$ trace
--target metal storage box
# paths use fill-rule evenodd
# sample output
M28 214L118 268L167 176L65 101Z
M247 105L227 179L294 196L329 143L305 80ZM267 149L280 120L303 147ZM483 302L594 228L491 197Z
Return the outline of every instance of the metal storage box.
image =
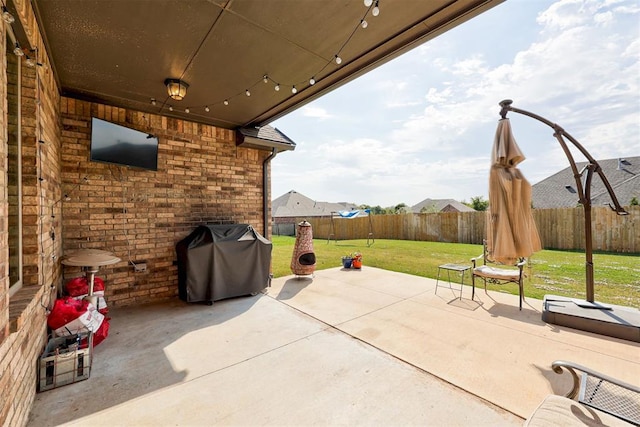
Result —
M79 381L84 380L89 378L91 365L90 347L82 348L81 343L82 338L86 338L86 336L74 335L70 336L59 337L50 339L39 361L39 374L38 391L44 391Z

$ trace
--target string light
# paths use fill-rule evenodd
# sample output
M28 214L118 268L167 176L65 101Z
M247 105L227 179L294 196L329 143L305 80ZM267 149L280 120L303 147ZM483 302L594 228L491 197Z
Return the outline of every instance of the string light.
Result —
M5 5L3 3L2 8L2 18L7 24L11 24L15 22L15 18L14 17L9 11Z
M321 74L332 62L339 66L343 63L343 59L340 55L359 28L366 29L369 24L365 18L369 14L374 16L378 16L380 12L379 5L379 0L363 0L365 6L367 10L362 17L357 23L349 36L331 59L316 73L309 78L308 85L312 86L316 84L316 76ZM224 99L222 102L218 101L206 105L194 106L184 109L185 113L189 113L191 108L203 108L206 113L210 112L213 107L221 104L225 106L230 105L230 100L242 95L243 91ZM277 82L266 73L264 73L261 79L264 84L271 82L275 83L274 87L274 91L279 92L281 87L280 83ZM244 94L247 98L251 96L251 90L261 83L259 79L244 90ZM291 86L291 94L298 94L298 87L294 84L285 84L285 88ZM156 105L155 99L151 98L152 105ZM172 105L168 106L169 111L174 111ZM14 53L19 54L14 49ZM17 47L20 46L16 43Z
M188 107L186 108L185 109L185 113L188 113L186 114L190 113L190 109Z
M37 48L34 48L30 50L33 53L34 57L29 56L31 55L24 54L25 58L25 62L28 67L33 68L37 67L37 66L41 67L45 70L49 68L44 64L37 61L38 51L37 53ZM15 54L21 56L19 52ZM23 53L22 49L19 50Z
M36 61L27 55L26 56L26 60L25 62L28 67L32 68L36 67L37 64Z
M25 55L24 52L20 46L18 42L16 42L15 45L13 52L16 56L23 56Z

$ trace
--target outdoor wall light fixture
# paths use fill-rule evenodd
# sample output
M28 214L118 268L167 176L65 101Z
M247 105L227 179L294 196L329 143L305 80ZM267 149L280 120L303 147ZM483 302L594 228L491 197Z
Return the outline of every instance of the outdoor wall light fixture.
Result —
M164 82L167 88L168 95L173 99L179 101L183 99L186 95L187 90L189 86L187 83L179 79L168 78Z

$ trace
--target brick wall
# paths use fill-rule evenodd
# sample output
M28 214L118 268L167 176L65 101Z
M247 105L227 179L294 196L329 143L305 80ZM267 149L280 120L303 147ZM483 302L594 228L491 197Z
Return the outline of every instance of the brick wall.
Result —
M60 159L59 92L50 67L27 68L22 57L21 78L21 113L23 205L23 288L9 298L8 257L7 190L6 174L7 170L7 82L5 32L5 22L0 20L2 30L0 83L0 137L0 215L0 396L0 426L22 426L26 424L36 390L37 360L46 342L46 307L49 303L61 278L59 259L62 249L61 239L54 238L56 228L60 227L61 207L55 203L60 197ZM14 29L21 25L30 45L38 51L26 51L45 65L49 63L37 26L30 2L26 0L14 0L17 13Z
M99 272L106 282L106 298L111 306L143 303L177 297L177 270L174 245L200 223L248 223L268 237L269 233L263 230L263 207L262 171L268 152L236 147L233 131L61 97L51 67L22 68L22 114L24 287L9 298L7 199L7 83L6 64L2 59L0 69L0 244L0 414L0 426L26 426L37 385L37 360L47 340L45 309L67 278L81 274L80 269L61 266L60 259L65 252L80 248L98 248L113 251L122 261ZM159 141L158 172L143 171L89 161L90 121L93 116L158 135ZM13 0L17 12L15 26L22 26L30 45L37 48L37 59L45 65L49 64L30 0ZM135 273L128 261L147 263L147 272ZM2 37L0 54L4 59L7 47ZM5 23L0 19L0 27L4 35Z
M9 333L9 282L8 267L9 257L8 244L9 238L7 221L9 212L8 205L8 164L7 160L8 150L7 101L7 83L6 71L7 65L4 59L6 50L5 23L1 19L0 26L2 30L2 41L0 41L0 53L2 60L0 60L0 105L0 137L2 142L0 145L0 373L4 372L3 366L5 365L2 344ZM4 390L3 385L5 381L4 374L0 380L0 392L4 397ZM2 418L2 409L0 409L0 421Z
M202 223L247 223L263 234L262 189L263 163L270 152L235 147L235 132L230 130L67 98L61 98L63 190L70 196L62 202L63 214L62 233L65 251L86 248L109 250L122 259L120 263L101 269L98 275L105 280L107 303L111 306L137 304L177 297L177 273L175 244ZM159 138L158 172L150 171L90 161L91 116L153 134ZM146 272L135 272L129 261L147 263ZM65 280L81 273L77 268L64 267Z
M40 303L49 297L43 295L47 290L43 287L30 286L20 292L21 298L24 298L25 306L21 311L23 321L18 326L17 330L9 335L0 345L0 390L2 397L0 404L0 424L9 427L26 425L31 406L35 397L37 369L36 360L43 350L46 340L46 328L45 311Z

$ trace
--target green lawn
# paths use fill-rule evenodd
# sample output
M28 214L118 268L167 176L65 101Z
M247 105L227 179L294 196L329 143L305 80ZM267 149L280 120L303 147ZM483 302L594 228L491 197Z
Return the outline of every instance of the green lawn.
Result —
M347 240L335 242L315 239L314 250L317 260L316 270L337 267L341 267L341 257L356 251L363 254L363 268L369 266L431 278L436 278L439 264L450 263L471 264L470 259L482 253L482 246L478 245L396 240L376 240L372 246L367 247L366 240ZM585 299L585 256L583 252L544 250L534 254L526 268L525 292L526 296L541 299L547 294L560 295ZM600 302L636 307L640 307L640 254L623 254L597 253L593 255L595 283L595 299ZM273 272L275 277L291 275L290 266L295 237L273 236ZM489 284L488 288L517 294L517 285L494 285ZM465 283L470 284L469 275Z

